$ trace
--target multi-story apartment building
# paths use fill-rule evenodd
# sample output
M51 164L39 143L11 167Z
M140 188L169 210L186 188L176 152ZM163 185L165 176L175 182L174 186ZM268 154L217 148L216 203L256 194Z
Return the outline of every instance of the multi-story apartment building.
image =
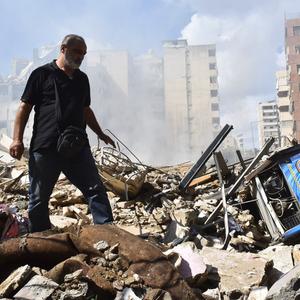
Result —
M202 45L192 46L188 45L186 40L174 40L164 42L163 46L164 52L164 78L165 100L165 112L169 141L169 146L175 150L178 159L194 159L198 158L212 140L215 134L219 130L220 124L218 87L216 53L216 49L215 45Z
M258 120L259 136L259 140L260 146L261 148L270 137L274 137L275 141L272 147L273 150L280 146L280 134L279 127L278 110L277 105L275 100L271 100L271 101L264 102L260 102L258 105Z
M285 20L285 45L287 64L288 78L290 89L290 108L293 118L294 123L293 126L293 133L298 142L300 142L300 14L299 16L288 19Z
M276 71L276 77L277 81L276 82L277 98L278 116L279 120L280 138L280 146L285 146L290 145L290 142L293 138L293 120L292 116L290 112L290 89L288 79L288 74L286 70Z

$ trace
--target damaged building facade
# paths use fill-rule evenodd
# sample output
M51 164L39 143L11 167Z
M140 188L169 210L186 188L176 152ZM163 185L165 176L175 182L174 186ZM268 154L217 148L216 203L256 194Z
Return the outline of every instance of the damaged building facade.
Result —
M278 113L280 132L280 146L284 146L288 145L290 140L292 140L293 136L293 120L292 116L290 112L290 101L289 97L290 93L290 89L288 79L288 74L286 70L276 71L276 83L277 99Z
M186 40L165 41L163 45L164 55L164 78L166 123L169 135L169 143L176 146L176 152L180 153L182 160L190 159L194 160L205 148L207 143L211 141L220 127L219 99L218 86L218 76L215 45L202 45L194 46L188 45Z
M280 133L279 120L278 109L277 104L275 100L271 100L271 101L264 102L260 102L258 105L258 115L259 137L259 141L260 147L262 147L270 137L274 137L275 141L272 147L275 149L279 147L280 145Z
M271 105L270 101L260 102L258 105L258 122L259 142L261 147L269 136L275 137L276 141L274 147L289 145L291 140L295 138L299 143L300 139L300 69L300 14L287 17L285 20L285 46L286 66L286 70L280 70L276 72L276 99ZM265 110L269 107L268 111Z
M292 128L294 136L299 143L300 139L300 75L300 18L299 13L297 17L287 18L285 21L285 47L287 66L286 65L288 81L290 90L289 94L290 104L290 113L292 114L293 122L293 126Z

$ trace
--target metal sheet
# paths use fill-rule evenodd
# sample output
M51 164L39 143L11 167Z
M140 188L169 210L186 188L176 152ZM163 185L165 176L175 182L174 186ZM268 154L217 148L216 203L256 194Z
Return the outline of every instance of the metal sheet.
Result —
M192 167L181 181L179 185L179 189L183 190L186 189L195 176L198 174L205 165L214 152L233 128L233 126L231 125L226 124L210 145L208 147L203 154L199 159Z

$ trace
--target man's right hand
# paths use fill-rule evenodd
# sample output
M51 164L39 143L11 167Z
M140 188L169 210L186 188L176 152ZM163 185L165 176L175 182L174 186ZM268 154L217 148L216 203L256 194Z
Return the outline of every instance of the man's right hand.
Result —
M24 145L22 141L13 141L11 145L10 144L9 152L12 157L16 159L20 160L24 151Z

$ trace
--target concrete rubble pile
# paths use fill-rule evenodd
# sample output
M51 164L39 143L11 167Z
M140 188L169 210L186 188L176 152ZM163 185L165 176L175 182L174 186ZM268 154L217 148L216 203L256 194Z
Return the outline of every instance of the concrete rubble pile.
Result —
M174 166L155 168L132 162L124 154L120 155L114 150L94 150L94 155L101 176L107 188L114 215L114 225L93 225L88 206L79 191L61 176L51 196L49 206L53 230L40 233L24 234L26 222L19 221L15 227L22 228L7 235L8 217L26 221L28 179L26 162L0 162L0 204L4 207L0 217L1 242L0 247L0 297L8 299L141 299L149 300L168 299L300 299L299 269L300 247L294 234L292 240L289 228L283 226L285 232L279 227L295 212L291 202L283 206L285 200L282 187L280 191L282 205L277 223L278 202L265 202L278 228L274 227L259 199L265 197L259 186L259 180L267 188L269 167L277 170L275 164L278 154L270 154L263 150L253 159L228 166L222 165L222 157L214 151L208 158L214 156L215 161L198 161L194 166L187 163ZM202 168L195 169L196 164ZM270 191L266 188L266 196Z

